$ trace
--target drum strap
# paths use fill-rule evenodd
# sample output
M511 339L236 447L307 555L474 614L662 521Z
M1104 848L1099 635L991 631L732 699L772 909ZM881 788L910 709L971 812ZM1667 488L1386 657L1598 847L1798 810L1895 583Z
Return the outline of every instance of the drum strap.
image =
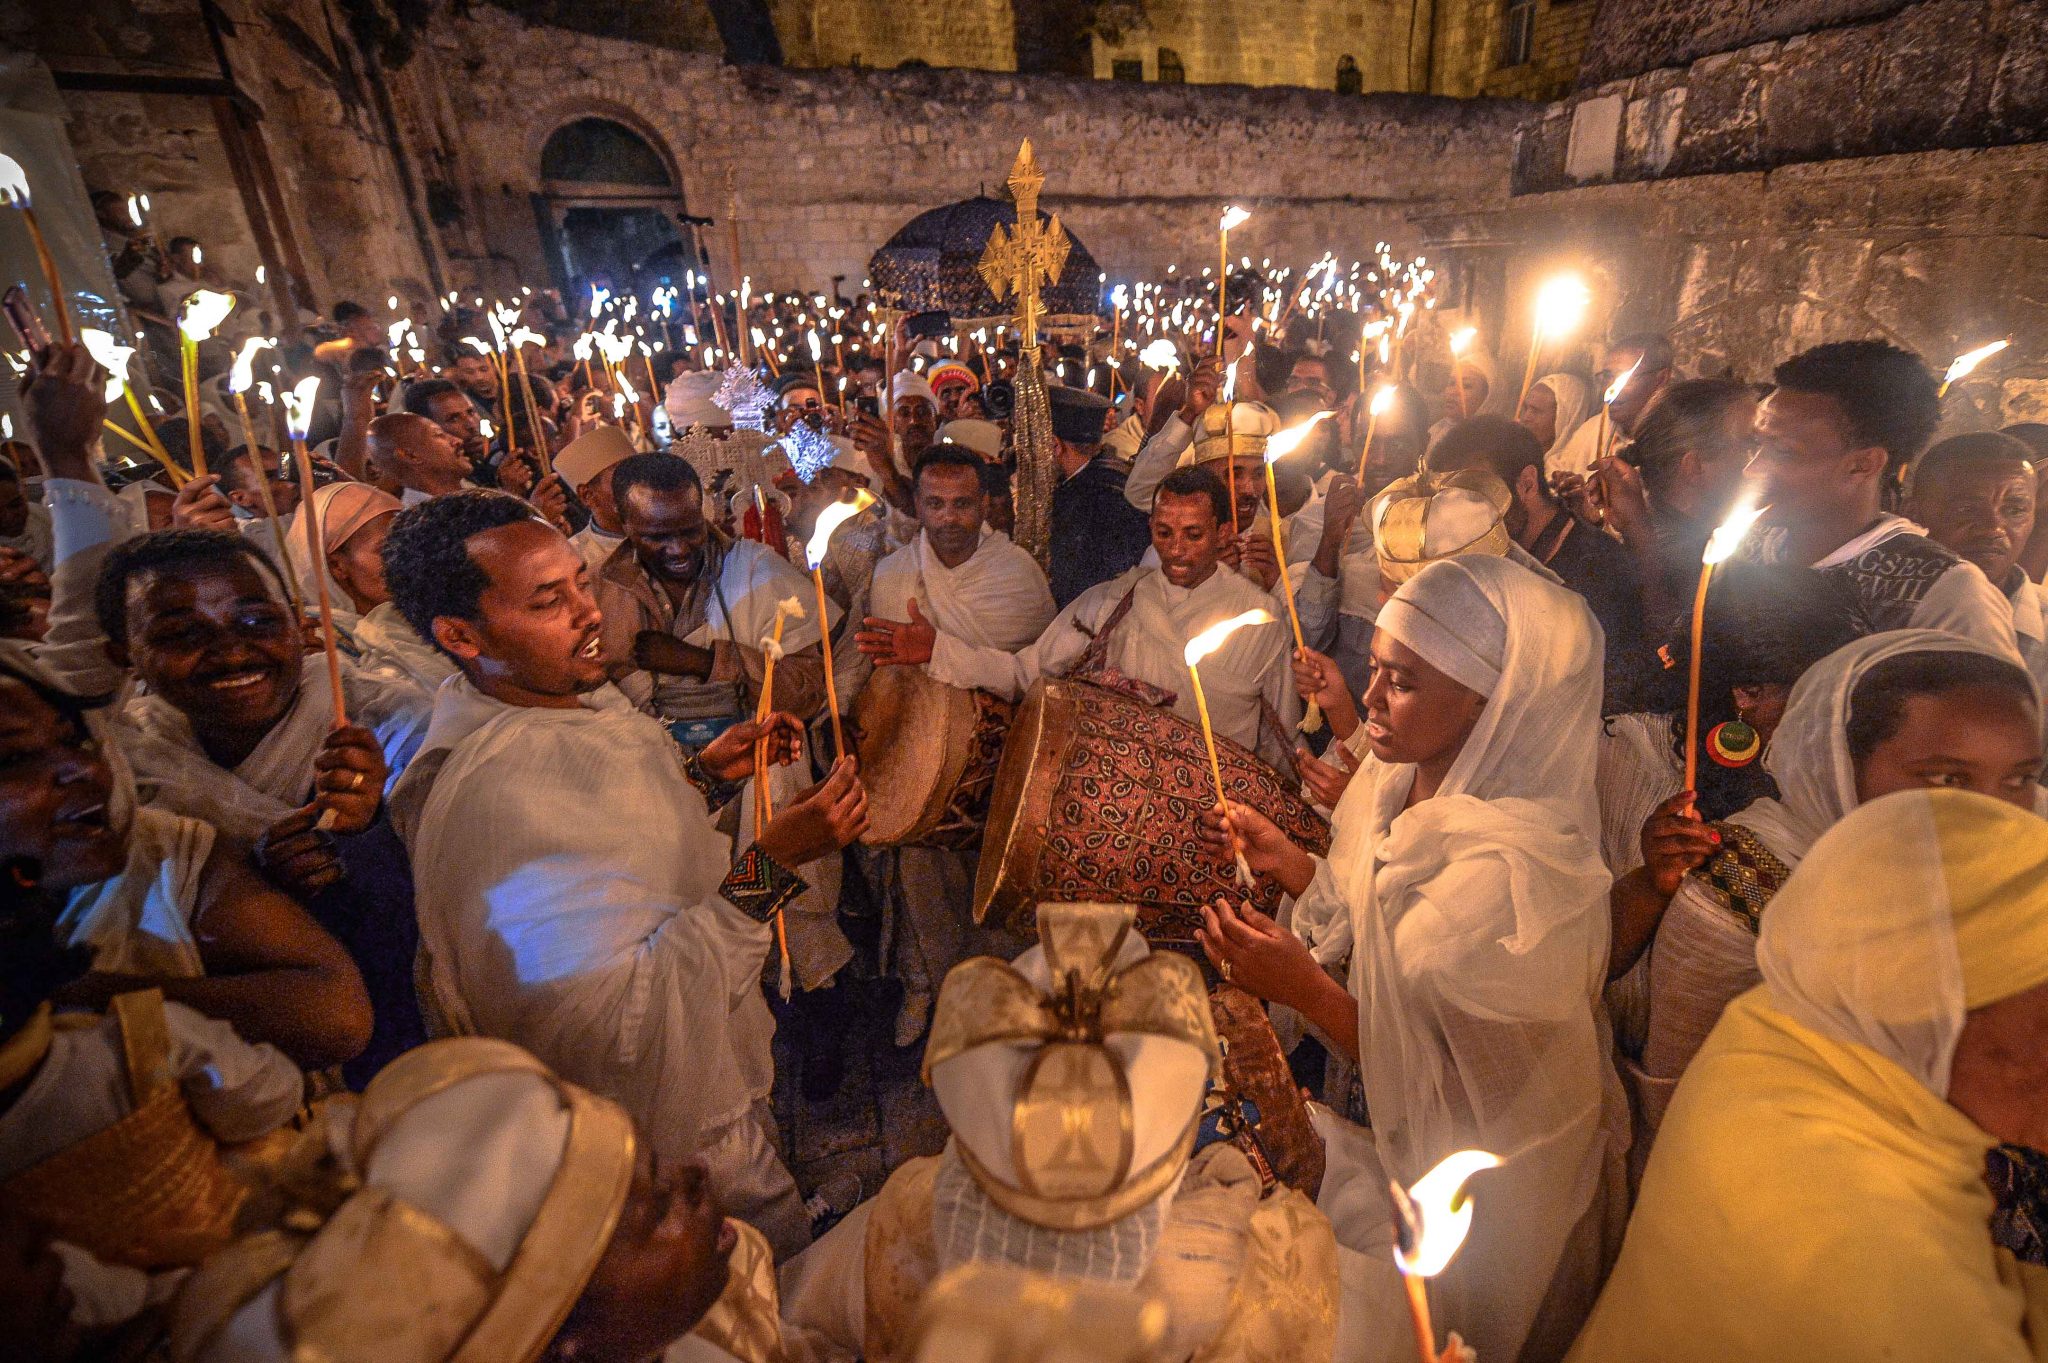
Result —
M1136 588L1135 584L1123 597L1097 630L1086 650L1068 675L1083 680L1113 672L1107 663L1108 650L1113 636L1133 606Z

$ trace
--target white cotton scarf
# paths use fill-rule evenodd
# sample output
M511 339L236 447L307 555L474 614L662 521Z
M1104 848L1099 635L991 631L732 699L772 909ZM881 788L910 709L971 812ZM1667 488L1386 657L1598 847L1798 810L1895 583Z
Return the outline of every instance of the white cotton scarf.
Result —
M1601 631L1580 598L1503 558L1469 557L1434 563L1399 589L1378 624L1488 701L1436 795L1403 811L1415 770L1369 759L1336 808L1331 852L1301 906L1297 931L1351 942L1350 992L1359 1000L1361 1071L1380 1174L1409 1184L1453 1151L1477 1146L1507 1160L1478 1193L1483 1210L1472 1243L1433 1287L1444 1318L1489 1358L1516 1358L1557 1278L1580 1307L1588 1306L1601 1268L1597 1207L1626 1143L1626 1114L1597 1008L1608 943L1608 872L1599 855L1594 773L1599 732ZM1326 1185L1323 1203L1384 1212L1384 1189ZM1347 1237L1346 1217L1333 1211L1340 1241L1364 1252L1385 1252Z
M1056 612L1046 579L1031 555L1011 542L1008 536L985 526L974 554L956 568L947 568L931 550L924 532L902 552L910 556L935 628L973 646L1016 652L1038 639Z

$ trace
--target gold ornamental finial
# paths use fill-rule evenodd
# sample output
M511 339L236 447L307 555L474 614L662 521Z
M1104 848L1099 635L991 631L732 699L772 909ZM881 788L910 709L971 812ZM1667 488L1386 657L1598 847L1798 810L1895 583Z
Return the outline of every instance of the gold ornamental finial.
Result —
M978 270L998 302L1014 293L1018 301L1017 319L1025 349L1034 349L1037 343L1037 323L1041 310L1040 285L1058 282L1070 248L1070 241L1056 214L1043 225L1038 219L1038 199L1045 179L1034 158L1031 142L1024 140L1006 181L1016 207L1016 227L1007 230L1001 223L995 227Z

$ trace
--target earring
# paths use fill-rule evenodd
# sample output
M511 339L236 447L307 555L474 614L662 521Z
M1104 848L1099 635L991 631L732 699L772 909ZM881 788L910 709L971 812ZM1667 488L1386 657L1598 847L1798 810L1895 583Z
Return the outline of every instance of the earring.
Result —
M1705 746L1709 758L1722 767L1739 768L1748 765L1758 757L1763 747L1760 735L1750 724L1740 718L1715 725L1706 736Z

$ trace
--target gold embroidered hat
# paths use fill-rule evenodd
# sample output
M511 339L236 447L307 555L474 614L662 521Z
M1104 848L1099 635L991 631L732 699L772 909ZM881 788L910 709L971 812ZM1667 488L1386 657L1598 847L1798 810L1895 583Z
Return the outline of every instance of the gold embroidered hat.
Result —
M170 1351L179 1363L239 1363L273 1359L304 1363L531 1363L558 1330L612 1238L636 1164L632 1121L617 1105L560 1080L530 1054L508 1042L472 1037L433 1041L394 1060L370 1085L352 1111L328 1122L330 1159L308 1165L290 1186L292 1205L278 1228L246 1236L193 1272L173 1304Z
M1402 584L1432 562L1470 554L1507 556L1511 540L1503 520L1511 499L1509 489L1495 474L1481 470L1461 470L1437 473L1422 472L1396 480L1375 497L1370 512L1381 576L1390 584Z
M983 956L964 962L948 975L937 999L924 1072L952 1129L961 1161L982 1189L1003 1211L1036 1225L1064 1231L1091 1229L1121 1219L1152 1202L1175 1180L1190 1154L1206 1088L1220 1067L1220 1050L1200 973L1190 960L1171 953L1151 953L1135 930L1133 905L1041 904L1038 909L1039 944L1011 964Z
M1269 438L1280 430L1280 420L1275 410L1261 402L1248 400L1225 403L1219 400L1211 403L1198 418L1190 462L1197 464L1228 458L1263 458Z
M1160 1298L1123 1286L985 1262L971 1262L948 1272L931 1286L920 1305L910 1345L902 1356L908 1363L1148 1363L1168 1357L1168 1307Z

